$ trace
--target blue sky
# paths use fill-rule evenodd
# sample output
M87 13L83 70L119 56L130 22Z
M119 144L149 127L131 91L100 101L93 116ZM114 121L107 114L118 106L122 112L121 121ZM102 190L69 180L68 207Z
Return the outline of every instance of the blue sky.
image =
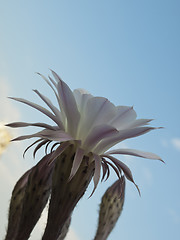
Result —
M41 115L32 109L17 103L13 103L6 99L6 92L8 96L23 97L33 101L37 99L31 90L37 88L49 96L51 95L48 88L34 72L40 72L45 75L49 75L49 68L55 70L72 89L79 88L85 88L94 95L108 97L115 105L133 105L139 118L154 118L153 126L164 126L164 129L154 131L146 135L125 142L127 147L150 151L159 155L166 161L165 165L155 161L121 157L132 169L134 176L143 196L139 198L137 191L131 183L127 183L126 199L123 213L109 239L111 240L118 239L129 240L134 239L159 240L180 239L180 191L178 186L180 181L180 125L180 99L179 95L180 83L180 44L179 14L180 2L175 0L151 0L123 1L119 0L79 1L33 1L27 2L22 1L10 2L0 1L0 94L1 106L0 121L20 120L25 121L47 121ZM88 194L92 189L92 184L86 196L80 202L75 210L73 217L72 228L78 240L92 239L96 229L98 205L105 189L116 179L113 174L111 180L106 183L99 184L97 191L91 199L87 200ZM11 180L5 193L3 182L5 178L2 171L9 171L9 176L17 178L22 170L34 164L30 152L24 161L21 155L21 150L28 142L19 145L16 155L17 160L11 164L10 151L13 152L14 146L9 146L9 152L0 158L1 170L0 193L6 196L2 205L5 222L1 223L0 236L3 235L6 226L7 204L13 184ZM35 234L31 239L36 240Z

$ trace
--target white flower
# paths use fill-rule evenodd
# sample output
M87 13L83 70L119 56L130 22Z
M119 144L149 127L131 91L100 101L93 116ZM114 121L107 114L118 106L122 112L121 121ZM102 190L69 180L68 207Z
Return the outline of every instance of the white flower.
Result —
M10 141L11 137L9 133L8 131L7 133L6 127L5 129L4 123L0 122L0 155L4 152Z
M65 82L53 71L52 71L55 81L50 76L48 80L47 78L40 74L42 77L52 89L56 97L59 108L55 107L50 100L37 90L33 90L42 100L48 106L49 110L39 105L20 98L10 98L28 105L38 110L50 118L56 125L52 126L44 123L32 123L16 122L7 125L11 127L23 127L32 126L41 127L44 129L31 135L26 135L13 139L14 141L32 138L39 138L24 151L26 152L33 145L38 144L34 151L34 155L41 146L46 145L46 151L50 142L55 141L55 144L52 146L50 158L50 162L57 158L70 144L75 143L77 144L77 148L70 176L70 180L75 175L83 159L83 155L88 155L95 161L94 186L94 191L100 179L101 166L102 167L103 173L102 180L107 173L107 179L109 176L109 166L111 166L117 174L119 178L122 170L127 179L134 183L133 177L129 168L122 162L111 155L116 154L120 154L131 155L145 158L162 160L160 157L152 153L139 151L134 149L119 149L110 151L106 151L118 143L126 139L135 137L146 133L157 128L147 126L151 119L136 119L137 115L133 108L128 106L114 106L108 99L101 97L95 97L81 89L77 89L72 92ZM60 145L54 150L56 145Z

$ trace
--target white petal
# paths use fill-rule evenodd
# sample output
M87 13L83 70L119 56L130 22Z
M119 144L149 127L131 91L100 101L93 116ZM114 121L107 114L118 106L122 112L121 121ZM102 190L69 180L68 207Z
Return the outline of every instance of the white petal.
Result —
M93 97L88 100L85 111L84 112L84 117L83 121L80 126L80 132L79 134L83 141L90 132L93 127L103 124L108 124L109 121L114 117L116 113L116 109L114 105L105 98L101 97Z
M117 149L115 150L109 151L104 154L104 155L119 154L130 155L140 157L149 159L153 159L163 161L159 156L153 153L147 152L142 151L134 149Z
M133 128L141 126L146 125L151 121L154 119L136 119L136 120L129 124L128 127Z
M86 110L86 105L88 100L93 97L91 94L86 93L85 89L84 91L83 91L79 89L75 89L73 92L73 94L75 98L79 112L81 113L79 114L83 114L84 110L85 108Z
M140 127L138 128L128 129L124 130L120 130L119 133L115 134L114 136L107 139L101 141L97 146L94 151L94 152L99 153L103 153L110 148L119 142L120 142L126 139L139 136L146 133L150 131L151 130L156 129L158 128L148 127Z
M78 90L80 89L75 89L73 92L77 105L80 115L79 126L78 124L77 135L77 139L83 139L82 137L82 133L84 133L83 126L86 118L86 114L85 110L87 109L87 103L89 99L93 97L91 94L82 94L82 91Z
M90 133L85 141L84 146L91 150L95 147L97 143L103 139L106 139L108 137L113 136L113 135L118 133L118 131L113 127L106 124L105 124L98 126L94 127Z
M76 102L74 96L72 92L68 86L67 84L60 80L58 84L58 90L59 96L62 106L67 118L68 129L68 133L69 132L75 137L79 121L80 117L80 115L78 111Z
M133 107L123 106L118 106L117 109L117 113L113 120L110 123L111 125L115 127L119 130L123 129L130 123L134 120L135 120L137 116L135 111L134 111Z

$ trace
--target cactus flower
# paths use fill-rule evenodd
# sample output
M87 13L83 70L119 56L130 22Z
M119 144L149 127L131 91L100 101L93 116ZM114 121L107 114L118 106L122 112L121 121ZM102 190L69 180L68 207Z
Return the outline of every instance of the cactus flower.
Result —
M109 177L110 167L114 170L119 178L122 171L125 177L136 185L130 170L124 163L113 156L115 154L120 154L131 155L145 158L163 160L155 154L133 149L120 149L108 151L111 147L124 140L142 135L156 128L147 125L153 119L138 119L133 107L125 106L116 106L110 102L107 98L101 97L95 97L84 90L78 89L72 91L64 81L52 70L53 80L51 77L47 78L39 74L54 92L57 102L56 106L45 96L37 90L33 90L43 102L47 105L48 109L37 104L24 99L11 97L12 99L30 106L41 112L52 120L55 125L51 125L39 122L32 123L20 122L15 122L7 125L11 127L24 127L33 126L42 128L42 130L32 134L16 137L13 141L37 138L25 151L24 153L31 147L35 145L34 156L39 149L44 145L46 153L51 143L52 145L49 156L49 164L55 163L52 184L52 191L47 225L43 239L57 239L61 232L63 225L67 220L71 214L74 207L84 193L92 177L94 182L94 188L91 195L93 194L99 182L102 168L102 180L105 176ZM57 216L58 211L62 213ZM56 230L53 230L56 226Z
M10 141L11 137L10 135L5 128L3 123L1 121L0 124L0 155L4 152Z
M35 138L39 139L33 143L33 145L38 143L35 152L41 147L48 144L53 141L59 145L51 155L49 162L51 162L64 152L66 148L74 142L78 143L75 156L69 179L72 179L76 173L85 155L91 154L92 158L95 163L94 190L99 182L101 166L104 165L106 171L109 164L110 163L104 159L109 159L115 166L118 172L121 168L128 180L134 182L132 175L128 167L124 163L111 156L114 154L118 154L131 155L145 158L163 160L155 154L132 149L119 149L111 151L106 151L111 147L124 140L142 135L156 128L155 127L147 126L152 119L136 119L137 115L133 108L128 106L114 106L107 98L101 97L93 97L92 95L81 89L77 89L72 92L66 83L53 71L51 71L56 81L49 77L49 80L40 74L47 83L53 90L56 97L59 108L53 105L51 101L37 90L33 90L42 100L48 106L51 111L37 104L24 99L11 97L11 99L24 103L38 110L50 118L57 125L53 126L43 123L31 123L17 122L9 124L6 126L15 127L21 127L34 126L43 128L44 129L33 134L20 136L12 140L14 141Z

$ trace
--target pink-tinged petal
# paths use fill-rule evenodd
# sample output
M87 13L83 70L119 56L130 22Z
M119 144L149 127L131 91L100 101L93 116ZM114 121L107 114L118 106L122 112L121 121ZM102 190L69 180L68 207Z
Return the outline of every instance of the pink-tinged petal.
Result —
M127 125L136 119L137 116L135 111L134 111L133 107L123 106L118 106L117 109L117 113L113 120L110 123L111 125L115 127L119 130L124 129L126 126Z
M65 142L61 144L55 151L51 153L48 163L48 164L52 164L57 157L61 155L70 144L69 142Z
M62 124L62 119L61 112L53 105L51 101L37 90L33 90L47 105L52 111L56 116L57 117L56 119L58 123L58 126L62 129L64 129L63 122Z
M57 85L54 80L50 79L50 76L49 79L50 79L50 81L43 75L38 72L36 73L41 76L51 88L54 91L55 94L57 94L54 88L53 85L56 87L57 87ZM51 84L51 83L53 83ZM52 84L54 84L52 85ZM51 81L51 82L50 81Z
M94 150L94 152L99 153L103 153L116 144L126 139L136 137L144 134L154 129L158 129L159 128L149 127L140 127L138 128L129 129L121 130L116 134L112 137L108 137L110 138L101 141Z
M59 107L60 108L62 117L63 123L65 123L65 116L62 106L59 96L55 90L54 91L54 92L56 96ZM56 89L57 91L57 83L49 76L50 81L52 82Z
M53 86L54 85L56 88L57 85L54 80L51 79L49 77L50 81L44 75L38 72L35 72L44 79L43 80L45 80L47 84L51 87L52 90L55 92L55 90ZM54 84L52 85L52 84ZM51 81L51 82L50 82ZM52 84L51 83L52 83Z
M61 145L59 144L61 143L57 142L53 144L50 150L51 154L53 152L55 147L58 145Z
M57 84L49 75L48 77L49 79L56 89L57 89Z
M29 101L21 98L17 98L9 97L9 98L14 100L28 105L37 110L41 112L50 118L56 123L58 124L58 121L56 116L55 116L49 111L43 107L39 105Z
M46 82L51 88L53 91L55 95L59 106L61 110L62 111L59 97L56 91L57 89L57 83L49 76L48 75L49 80L44 76L42 74L38 73ZM62 120L64 121L63 111L62 114Z
M66 87L67 92L69 92L71 96L72 93L70 89L67 84L63 81L62 80L57 73L52 70L51 71L52 73L57 83L57 85L50 76L49 78L53 83L55 87L56 85L56 88L58 92L58 97L59 101L58 99L60 110L61 108L62 116L64 123L66 122L66 111L64 109L64 104L62 100L62 97L59 90L59 84L64 83L65 89Z
M121 171L120 172L118 168L117 167L116 165L116 167L111 163L106 160L106 163L112 167L116 174L119 179L120 179L121 175L120 177Z
M50 99L41 93L36 89L33 89L33 90L46 104L54 113L55 115L59 115L60 112L59 109L54 106Z
M107 169L104 163L105 162L101 162L101 163L103 174L101 179L101 183L103 181L107 171Z
M104 154L104 155L119 154L129 155L145 158L150 159L159 160L163 162L164 162L159 156L153 153L147 152L142 151L134 149L118 149L110 151L109 151Z
M128 127L133 128L138 127L149 124L149 122L150 122L154 119L136 119L136 120L131 123L130 123Z
M57 141L61 142L66 141L73 140L73 139L70 135L63 131L59 130L53 131L55 130L44 129L46 130L43 130L34 134L28 135L24 135L11 140L12 141L18 141L32 138L37 137L53 141Z
M23 154L23 158L24 158L27 151L33 146L37 143L44 140L40 139L39 139L37 140L30 145L24 150Z
M100 140L101 142L101 140L114 135L115 134L119 133L118 132L115 128L106 124L102 125L101 125L94 127L87 137L87 139L85 141L84 145L88 147L88 149L93 149Z
M60 141L66 141L73 140L73 138L67 133L63 131L59 130L55 131L48 130L44 130L40 132L38 132L40 133L35 135L38 137L46 138L50 140L62 142Z
M52 130L55 130L55 127L48 124L42 123L33 123L19 122L12 122L14 123L6 124L6 126L14 128L25 127L32 126L41 127Z
M134 181L131 171L124 163L117 159L111 156L107 155L102 155L102 156L110 159L115 165L120 167L124 173L126 177L129 181L133 182L137 189L140 195L140 191L138 187Z
M51 69L50 69L53 75L53 76L55 79L57 83L61 82L62 80L58 74Z
M92 129L93 127L104 124L108 124L109 121L115 116L116 112L116 108L112 103L108 101L108 99L101 97L91 97L87 102L85 110L84 108L83 120L80 126L80 136L82 136L83 140L87 137L89 133Z
M49 76L48 75L49 80L43 75L39 73L36 74L38 74L42 77L51 88L53 91L56 97L59 107L61 110L61 118L63 119L61 119L64 124L65 122L65 118L62 107L60 101L59 97L56 91L57 89L57 83ZM54 84L54 88L53 86Z
M32 134L30 135L26 135L20 136L11 140L12 141L19 141L28 139L36 137L37 136L33 136L36 134Z
M45 153L47 156L48 152L48 147L52 141L48 141L45 147Z
M80 148L77 148L77 149L74 159L71 171L69 178L69 181L72 179L78 170L80 166L84 156L84 150Z
M90 198L92 196L96 189L99 182L101 169L101 157L99 155L93 154L93 155L95 162L95 170L93 179L94 183L94 188L90 196L88 197Z
M48 140L44 140L42 141L38 144L34 150L33 155L34 159L35 158L37 151L43 146L50 141Z
M109 177L110 175L110 170L108 164L107 164L105 159L102 158L102 165L104 169L103 171L103 175L101 181L104 181L102 180L106 181ZM107 179L104 180L104 179L106 174L107 174L107 177L105 178Z
M77 129L80 117L80 115L77 106L74 96L72 92L66 83L62 81L59 81L58 86L58 90L59 96L62 106L62 107L67 118L68 130L74 137L76 134Z

